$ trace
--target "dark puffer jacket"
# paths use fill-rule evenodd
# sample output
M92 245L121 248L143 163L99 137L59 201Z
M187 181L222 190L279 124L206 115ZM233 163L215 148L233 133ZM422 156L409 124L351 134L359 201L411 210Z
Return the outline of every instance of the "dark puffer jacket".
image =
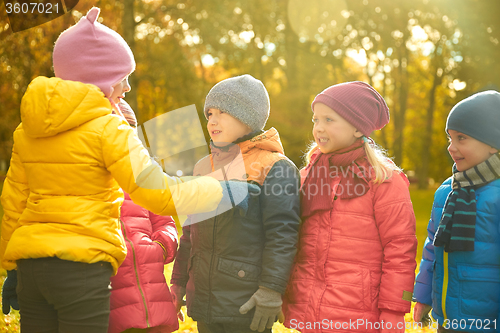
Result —
M225 150L212 147L212 154L199 162L195 168L195 175L209 173L213 170L223 179L248 181L249 195L235 208L203 221L184 226L179 249L172 276L172 283L182 286L186 286L188 315L195 320L210 323L229 323L249 326L255 310L243 315L239 313L239 309L261 285L284 294L293 260L296 251L297 235L299 224L299 177L296 166L283 155L283 149L276 129L270 130Z

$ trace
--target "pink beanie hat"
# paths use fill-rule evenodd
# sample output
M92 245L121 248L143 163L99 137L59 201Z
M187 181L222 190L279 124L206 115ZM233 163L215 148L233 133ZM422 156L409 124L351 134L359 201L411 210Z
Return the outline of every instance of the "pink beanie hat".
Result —
M122 37L116 32L97 21L100 11L96 6L89 10L86 16L81 18L78 23L61 33L55 44L53 55L53 65L56 77L66 80L76 81L93 84L99 87L108 98L112 95L114 86L122 81L135 70L135 64L134 57L130 48Z
M384 127L389 121L389 109L384 99L373 87L366 83L359 81L354 81L331 86L317 95L312 103L312 108L314 113L314 104L321 103L329 107L345 119L359 131L368 137L374 130L378 130Z

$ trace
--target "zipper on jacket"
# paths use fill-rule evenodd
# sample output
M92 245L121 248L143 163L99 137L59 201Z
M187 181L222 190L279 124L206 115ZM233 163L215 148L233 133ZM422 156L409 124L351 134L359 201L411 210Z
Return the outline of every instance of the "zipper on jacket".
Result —
M443 260L444 274L443 279L442 296L442 300L441 302L443 315L443 319L446 320L447 319L446 308L447 289L448 287L448 253L445 251L443 251Z
M216 214L214 218L213 233L212 253L210 262L209 271L209 291L207 311L207 319L208 317L207 323L211 323L211 310L210 312L211 303L212 295L211 297L212 283L212 268L215 258L215 254L216 234L217 212L216 210ZM231 202L234 209L234 203L230 190L229 184L225 183L228 188L228 194L230 197ZM226 173L224 169L224 167L221 168L223 175L223 176L226 182L228 181Z
M126 229L124 224L122 220L120 218L120 222L122 226L124 238L130 245L132 250L133 264L135 274L138 288L143 301L144 309L145 307L146 323L148 328L150 327L148 315L148 310L144 294L141 287L139 280L138 272L137 267L136 256L134 246L131 240L128 239L126 233Z
M212 254L210 262L209 271L209 294L208 298L207 315L207 319L208 317L207 323L211 323L211 311L210 311L212 295L211 291L212 289L212 269L213 263L215 259L215 250L216 234L216 230L217 214L214 218L213 235Z

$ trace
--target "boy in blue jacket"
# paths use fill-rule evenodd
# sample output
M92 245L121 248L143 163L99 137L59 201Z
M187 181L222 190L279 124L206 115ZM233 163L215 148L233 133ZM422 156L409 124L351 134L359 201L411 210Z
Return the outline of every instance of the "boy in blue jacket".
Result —
M500 300L500 159L498 151L500 147L500 93L493 91L486 91L474 95L460 102L451 111L446 122L446 131L450 142L448 150L455 163L453 167L453 175L442 184L436 192L419 274L417 275L414 296L416 303L413 314L414 321L420 322L432 308L432 315L439 323L438 332L497 332Z

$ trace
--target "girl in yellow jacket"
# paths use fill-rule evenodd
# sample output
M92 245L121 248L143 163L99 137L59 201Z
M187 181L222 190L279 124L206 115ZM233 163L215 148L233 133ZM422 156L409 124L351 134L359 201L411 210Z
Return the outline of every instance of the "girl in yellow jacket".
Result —
M4 185L1 200L4 212L1 228L0 255L2 267L9 271L3 290L4 313L10 310L9 303L15 305L16 271L17 267L17 293L21 316L21 328L23 332L107 332L109 312L109 279L127 255L119 222L119 213L123 198L122 189L128 193L134 202L159 215L186 214L213 210L221 200L222 189L218 181L209 177L189 178L175 178L164 174L159 166L151 161L148 153L133 130L121 115L116 105L130 89L126 78L136 68L131 50L120 35L98 22L99 8L93 8L79 22L62 33L55 44L53 62L56 78L37 77L31 82L21 102L21 123L15 131L11 163Z

